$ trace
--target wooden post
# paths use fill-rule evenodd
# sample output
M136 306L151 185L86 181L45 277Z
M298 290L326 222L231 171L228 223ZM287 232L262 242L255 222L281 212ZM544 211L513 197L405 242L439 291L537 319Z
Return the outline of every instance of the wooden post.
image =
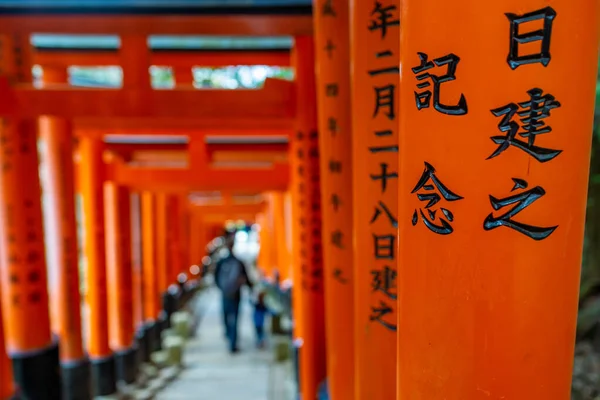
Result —
M271 254L272 256L271 248L272 244L270 231L267 217L265 212L257 214L256 220L260 227L259 238L260 247L257 262L257 266L264 272L266 276L271 276L273 271L272 272L272 267Z
M597 67L600 5L597 1L580 2L527 0L495 2L448 2L440 1L404 3L401 18L401 72L403 87L400 98L401 131L400 230L398 398L463 400L478 399L537 399L560 400L570 398L573 358Z
M155 234L157 281L157 289L159 298L157 319L160 332L164 329L168 328L168 319L164 305L164 301L167 290L169 284L168 279L168 242L170 239L167 235L167 194L163 192L158 192L155 197L156 201L155 213L156 225L156 236Z
M397 285L398 207L397 187L398 175L398 104L396 98L399 88L398 66L399 62L398 39L400 13L398 0L364 1L355 0L351 3L352 87L352 120L354 225L355 337L356 366L355 387L355 399L387 400L395 398L397 313L396 306L398 291ZM332 96L339 90L329 86L329 92Z
M69 121L60 118L44 116L39 119L40 138L43 144L43 156L41 161L43 177L42 182L44 198L44 227L45 231L52 330L58 334L60 343L60 352L64 397L68 399L74 399L90 396L89 363L83 351L81 313L80 278L78 264L77 229L75 210L75 183L73 155L73 142L72 127ZM43 73L43 84L65 84L69 81L66 69L46 68Z
M107 299L105 226L104 215L104 173L105 167L103 157L104 144L100 138L92 136L82 136L79 142L79 153L80 157L78 173L79 184L82 200L84 234L83 247L86 269L86 299L88 316L87 333L87 349L90 360L92 375L92 391L94 396L101 396L110 395L116 392L116 383L114 357L109 345L109 333Z
M176 195L169 195L167 201L167 237L169 238L168 255L168 263L167 267L168 271L168 285L176 283L178 274L182 271L181 242L180 215L180 196Z
M142 257L143 249L141 225L142 224L141 205L141 196L139 192L132 192L130 205L131 219L132 263L133 309L133 322L134 324L137 350L138 354L137 361L141 363L149 361L147 337L144 322L144 314L143 255Z
M37 120L4 120L0 135L0 163L2 170L0 177L0 283L2 287L2 310L6 349L13 362L15 381L25 396L33 398L46 398L49 394L61 397L58 352L58 343L53 342L50 331L44 238L42 218L40 182L38 172L37 133Z
M290 263L289 258L289 252L286 241L285 217L284 198L284 192L272 192L272 197L271 210L273 221L273 241L275 249L274 261L279 278L286 277L290 276L288 272Z
M109 340L111 348L115 353L116 374L119 381L129 384L134 382L137 374L136 355L136 349L134 345L133 288L132 254L131 249L131 202L129 190L112 182L106 182L104 190L105 196L105 208L107 267L109 319Z
M293 57L296 71L297 89L297 109L296 134L292 142L292 164L293 168L292 181L295 192L294 204L297 233L297 254L294 278L294 296L298 296L295 311L300 313L302 326L299 339L302 344L300 350L300 391L303 398L310 399L316 398L318 388L326 376L326 349L325 342L323 281L320 208L321 208L318 140L314 67L314 46L312 37L296 37Z
M348 328L354 326L353 256L352 159L352 136L350 110L350 65L349 8L347 0L314 0L316 58L317 62L317 84L321 173L321 186L323 237L326 324L327 334L327 371L330 398L354 399L354 368L354 331ZM330 89L335 86L335 93Z
M143 311L145 328L148 346L146 352L150 354L160 349L160 334L157 319L160 308L157 277L158 273L156 259L156 221L155 210L156 198L155 194L149 191L144 191L141 198L142 234L142 248L143 254L142 258L143 266Z
M11 361L5 349L3 322L0 308L0 399L5 400L13 399L15 392L15 386L13 380L13 370Z

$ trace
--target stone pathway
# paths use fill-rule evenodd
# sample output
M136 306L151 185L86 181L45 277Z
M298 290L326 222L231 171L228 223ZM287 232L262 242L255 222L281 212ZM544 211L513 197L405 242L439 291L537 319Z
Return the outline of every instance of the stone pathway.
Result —
M274 364L272 350L256 350L251 305L243 299L239 323L239 341L240 353L232 355L228 352L223 330L220 302L220 295L216 289L207 289L197 301L202 317L196 337L189 341L184 352L184 368L175 380L157 394L156 399L163 400L287 400L293 390L290 386L291 368L289 363Z

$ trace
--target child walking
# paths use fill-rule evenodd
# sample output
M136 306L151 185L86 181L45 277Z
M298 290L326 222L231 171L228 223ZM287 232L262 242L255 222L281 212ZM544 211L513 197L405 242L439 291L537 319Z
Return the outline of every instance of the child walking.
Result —
M265 336L264 325L266 316L268 311L264 301L265 293L261 290L258 294L254 306L254 316L253 316L256 333L257 341L257 347L261 349L265 347Z

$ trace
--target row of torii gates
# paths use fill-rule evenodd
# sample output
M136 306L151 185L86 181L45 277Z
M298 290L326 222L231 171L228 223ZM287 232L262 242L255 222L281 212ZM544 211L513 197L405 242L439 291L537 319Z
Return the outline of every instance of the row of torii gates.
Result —
M332 399L382 400L397 399L564 399L569 398L597 66L600 9L597 1L535 0L472 1L316 0L312 9L238 9L229 13L170 9L167 14L22 13L5 8L0 16L2 83L0 109L3 120L0 157L0 282L6 355L0 360L0 398L13 395L13 378L29 399L57 399L58 349L64 378L89 359L95 396L115 392L115 367L135 351L137 330L143 338L157 321L161 294L179 273L200 260L208 224L228 218L253 218L262 213L276 261L266 262L294 281L295 337L301 339L300 370L302 398L315 399L317 387L327 375ZM292 52L153 52L146 47L148 34L294 36ZM261 90L194 90L191 68L195 65L275 65L295 68L295 82L268 80ZM72 34L119 34L121 47L116 52L42 52L30 47L29 35L36 32ZM66 69L70 66L120 65L123 71L122 89L89 89L68 86ZM74 195L81 194L87 335L82 343ZM107 134L187 136L184 144L111 143ZM159 91L150 87L149 65L172 66L177 86ZM42 188L48 199L45 217L48 241L44 242L36 137L42 138ZM170 166L140 166L136 154L160 149ZM189 192L219 191L227 201L216 204L192 204ZM30 70L36 63L43 68L43 85L34 87ZM218 165L240 159L268 164L260 167ZM239 198L269 192L267 202ZM293 219L285 218L287 197Z

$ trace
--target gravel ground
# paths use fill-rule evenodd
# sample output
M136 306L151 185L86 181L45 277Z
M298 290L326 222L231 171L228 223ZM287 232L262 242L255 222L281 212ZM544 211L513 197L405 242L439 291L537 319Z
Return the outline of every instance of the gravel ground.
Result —
M575 352L572 389L572 400L600 400L600 354L595 350L590 342L585 341L577 344Z

